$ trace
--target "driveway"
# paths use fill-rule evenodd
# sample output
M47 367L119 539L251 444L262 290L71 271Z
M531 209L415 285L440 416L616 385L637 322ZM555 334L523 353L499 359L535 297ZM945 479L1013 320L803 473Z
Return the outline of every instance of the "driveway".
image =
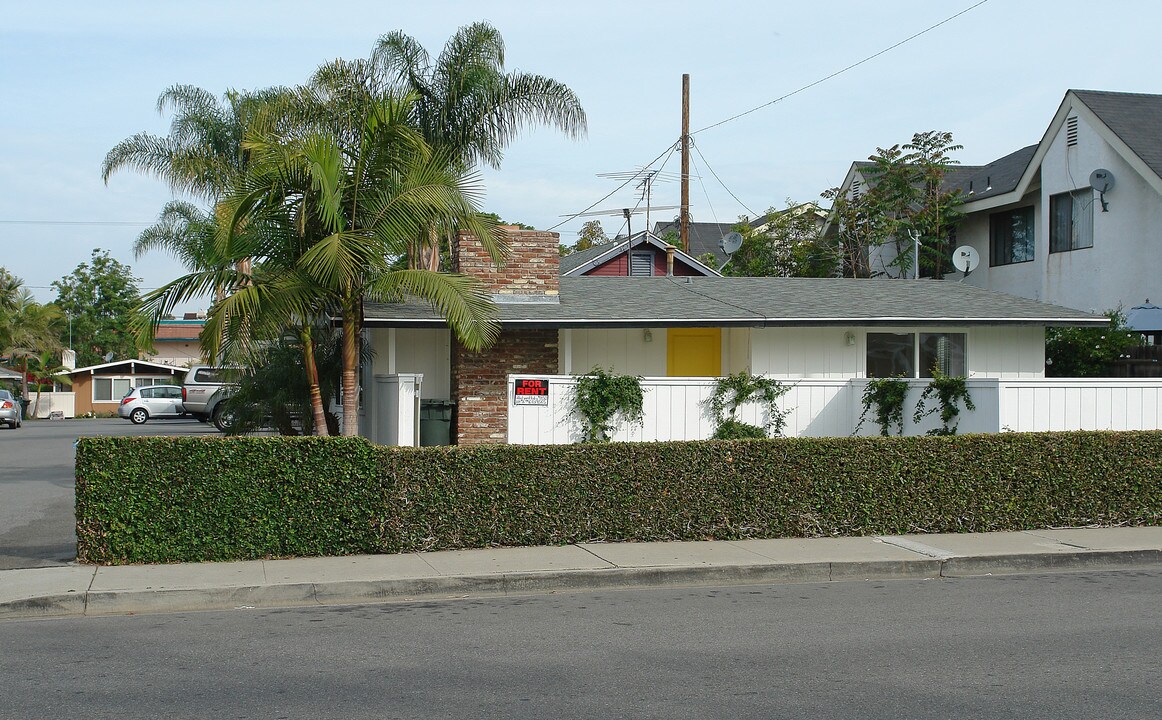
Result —
M74 503L75 476L73 443L81 436L136 435L194 435L215 433L214 426L187 419L152 420L139 427L121 419L90 419L92 420L25 421L21 429L0 429L0 570L62 565L75 560L76 550Z

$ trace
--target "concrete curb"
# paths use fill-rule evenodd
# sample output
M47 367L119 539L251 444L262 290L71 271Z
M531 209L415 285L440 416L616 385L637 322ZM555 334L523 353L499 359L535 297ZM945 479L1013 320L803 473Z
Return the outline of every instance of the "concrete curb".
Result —
M454 598L537 594L541 593L654 587L719 586L960 577L1128 568L1162 563L1162 550L1093 551L967 556L891 561L786 562L734 565L703 565L521 572L376 580L272 584L222 587L74 592L0 602L0 620L261 608L335 605Z

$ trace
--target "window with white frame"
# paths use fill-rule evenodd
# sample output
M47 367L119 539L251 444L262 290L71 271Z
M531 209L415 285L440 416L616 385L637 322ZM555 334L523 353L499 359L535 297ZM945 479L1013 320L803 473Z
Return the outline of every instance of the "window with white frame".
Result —
M932 378L936 369L948 376L963 376L967 375L966 354L966 334L938 332L924 333L868 332L866 340L866 377Z
M93 402L111 402L121 399L133 388L132 378L126 377L96 376L93 380L92 388L93 392Z
M1050 196L1050 209L1049 228L1051 253L1063 252L1093 247L1093 192L1091 187L1080 190Z
M174 384L174 378L170 376L94 376L92 386L92 396L93 402L112 402L122 399L132 388L149 387L147 386Z

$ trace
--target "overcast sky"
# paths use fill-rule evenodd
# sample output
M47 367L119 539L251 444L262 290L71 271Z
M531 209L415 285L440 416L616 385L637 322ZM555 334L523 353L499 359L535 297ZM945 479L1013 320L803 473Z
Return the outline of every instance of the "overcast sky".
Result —
M691 74L691 129L696 131L786 95L886 49L977 4L978 0L833 0L826 2L547 1L397 2L393 0L170 1L62 2L6 2L0 38L0 265L22 278L42 302L56 297L49 283L68 274L98 246L134 268L144 290L156 287L184 272L172 258L158 253L134 259L131 248L136 235L155 219L171 193L159 180L125 171L103 184L98 171L106 151L138 131L166 134L169 119L155 112L156 97L171 84L192 84L214 92L301 83L325 60L368 56L378 36L398 29L412 35L435 56L458 27L481 19L492 23L505 38L507 69L548 75L574 89L588 114L589 136L574 142L544 128L526 135L509 147L500 171L485 171L485 210L546 230L595 204L602 211L636 204L632 186L602 201L619 183L597 175L637 169L664 155L680 134L681 76ZM728 222L792 200L817 200L820 192L841 182L851 162L926 130L948 130L965 149L957 155L963 164L983 164L1040 139L1068 88L1162 93L1157 51L1162 5L1158 0L990 0L846 72L736 120L696 133L690 208L694 220ZM656 183L652 204L678 205L679 185ZM557 227L565 244L574 242L582 217ZM601 218L609 236L625 228L620 217ZM679 171L678 155L671 155L663 170ZM657 210L652 220L673 217L675 210Z

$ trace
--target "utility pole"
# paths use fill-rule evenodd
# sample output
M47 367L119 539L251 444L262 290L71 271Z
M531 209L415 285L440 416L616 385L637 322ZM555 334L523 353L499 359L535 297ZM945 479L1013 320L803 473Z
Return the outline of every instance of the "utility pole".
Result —
M688 73L682 75L682 123L681 146L681 203L679 220L680 230L680 241L683 252L689 253L689 196L690 162L689 107L689 98L690 76Z

